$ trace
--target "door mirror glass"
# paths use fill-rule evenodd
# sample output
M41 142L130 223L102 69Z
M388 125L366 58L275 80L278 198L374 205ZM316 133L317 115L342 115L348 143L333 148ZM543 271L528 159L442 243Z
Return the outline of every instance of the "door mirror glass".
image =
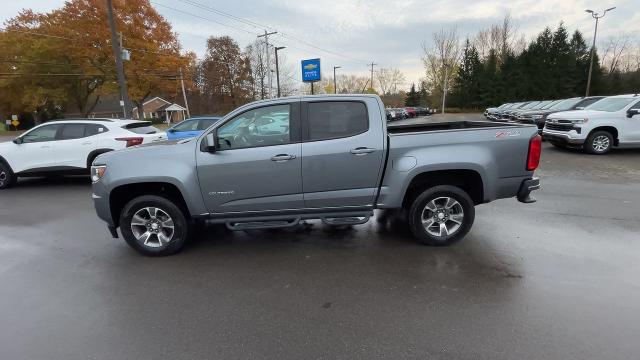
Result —
M630 118L634 116L635 115L640 114L640 108L632 108L627 111L627 117Z
M208 152L213 153L215 152L215 136L213 132L211 132L207 134L205 138L206 144L205 150Z

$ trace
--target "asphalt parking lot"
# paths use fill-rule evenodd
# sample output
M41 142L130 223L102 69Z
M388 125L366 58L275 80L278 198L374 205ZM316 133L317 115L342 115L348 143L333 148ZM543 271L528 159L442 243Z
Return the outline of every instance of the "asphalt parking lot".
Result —
M29 179L0 194L0 350L4 359L263 359L353 359L393 358L446 359L633 359L640 351L640 150L613 151L610 155L594 156L554 148L546 142L539 172L543 188L535 194L538 203L526 205L509 198L477 207L475 226L463 242L447 249L418 246L400 221L392 219L336 230L315 222L289 230L230 233L218 227L199 228L197 236L178 256L150 259L137 254L120 239L111 239L104 224L94 215L87 178Z

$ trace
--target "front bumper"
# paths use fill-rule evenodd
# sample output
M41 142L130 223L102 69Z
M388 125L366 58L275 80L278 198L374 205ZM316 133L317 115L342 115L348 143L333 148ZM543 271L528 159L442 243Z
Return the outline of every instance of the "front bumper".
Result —
M536 199L530 196L531 192L540 189L540 183L539 178L534 177L534 178L524 180L521 184L517 194L517 198L519 202L526 203L531 203L536 202Z
M543 128L542 135L543 140L552 141L558 142L566 145L581 146L586 140L583 138L576 138L579 134L575 131L564 132L554 131Z

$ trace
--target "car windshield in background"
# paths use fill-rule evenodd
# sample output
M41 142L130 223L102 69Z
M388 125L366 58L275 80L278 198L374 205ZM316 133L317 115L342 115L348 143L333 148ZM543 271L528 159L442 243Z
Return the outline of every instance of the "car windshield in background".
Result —
M556 101L551 101L547 104L540 108L541 110L545 110L551 108L560 102L562 101L560 100L554 100Z
M217 122L221 118L207 118L205 119L199 119L199 121L197 129L200 130L205 130L209 127Z
M549 109L558 110L568 110L572 108L582 100L581 98L571 98L560 102Z
M198 120L187 120L173 127L173 130L178 132L185 131L193 131L197 129L198 125Z
M621 110L632 102L638 99L636 98L624 98L615 97L611 98L606 98L596 102L590 105L585 108L587 110L604 111L609 112L613 112Z
M123 126L122 128L137 134L154 134L160 132L157 128L153 127L150 122L138 122L134 123L131 123Z

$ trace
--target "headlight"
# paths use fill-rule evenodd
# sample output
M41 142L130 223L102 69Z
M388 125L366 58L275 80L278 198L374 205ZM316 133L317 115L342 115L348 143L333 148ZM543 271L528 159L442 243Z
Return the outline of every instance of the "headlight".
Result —
M544 116L542 115L536 114L538 115L532 115L531 118L535 120L541 119Z
M95 166L91 166L91 179L93 183L95 183L99 181L104 175L106 171L106 165L97 165Z
M583 124L588 122L590 120L587 118L583 118L585 119L574 119L570 121L574 124Z

